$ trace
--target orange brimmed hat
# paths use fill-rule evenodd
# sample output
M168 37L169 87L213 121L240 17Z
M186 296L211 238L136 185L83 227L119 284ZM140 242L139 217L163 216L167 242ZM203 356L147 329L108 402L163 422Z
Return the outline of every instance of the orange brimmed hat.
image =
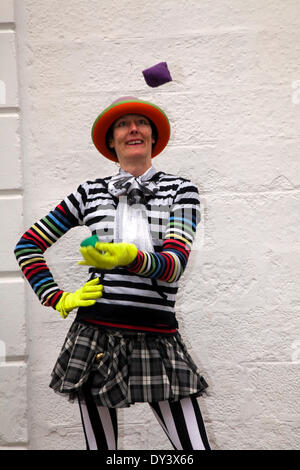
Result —
M157 136L152 152L152 158L158 155L166 146L170 137L170 123L165 113L157 106L149 102L133 97L122 97L115 101L98 116L93 125L91 133L93 143L100 153L109 159L116 162L117 160L115 153L107 145L107 133L111 126L117 119L126 114L138 114L143 115L149 119L156 128Z

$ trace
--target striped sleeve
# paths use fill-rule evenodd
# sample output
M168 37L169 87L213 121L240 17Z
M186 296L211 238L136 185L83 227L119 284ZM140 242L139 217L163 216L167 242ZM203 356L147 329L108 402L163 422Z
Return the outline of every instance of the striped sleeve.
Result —
M48 306L55 307L61 297L63 292L56 283L50 270L47 265L44 255L45 251L50 247L69 230L73 227L83 224L83 216L84 200L86 196L85 188L82 184L77 190L66 198L44 217L33 225L24 233L14 249L15 256L24 276L43 305Z
M177 281L183 273L186 267L195 235L197 226L200 221L200 204L198 188L186 179L181 184L176 195L170 214L165 234L161 252L146 252L138 250L137 258L128 268L128 270L142 276L153 278L170 283Z

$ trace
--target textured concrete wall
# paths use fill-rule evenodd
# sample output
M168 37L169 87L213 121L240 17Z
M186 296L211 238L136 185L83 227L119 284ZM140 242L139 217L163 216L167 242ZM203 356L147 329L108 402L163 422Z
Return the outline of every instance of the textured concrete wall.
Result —
M19 234L86 179L115 173L117 168L97 154L90 141L90 129L96 115L116 97L129 94L151 99L161 105L169 115L173 131L170 145L154 162L157 168L190 178L199 186L202 202L202 220L192 256L178 295L177 313L182 335L210 385L209 397L199 399L213 449L299 449L300 422L299 401L300 337L299 321L300 299L299 292L300 166L299 159L300 103L299 4L298 0L272 1L153 0L147 4L133 0L51 0L27 0L12 2L2 0L0 10L0 80L6 84L6 102L0 104L1 159L0 192L1 217L5 222L0 245L1 348L7 351L0 368L1 427L0 446L23 446L32 449L81 449L85 447L78 409L48 389L50 373L73 317L63 320L53 310L42 307L29 287L25 288L11 253ZM172 449L146 403L119 412L121 449ZM82 270L76 267L79 241L89 232L81 228L70 232L47 252L47 260L57 281L63 289L76 289L82 284ZM167 61L174 81L156 89L149 89L140 71L160 61Z

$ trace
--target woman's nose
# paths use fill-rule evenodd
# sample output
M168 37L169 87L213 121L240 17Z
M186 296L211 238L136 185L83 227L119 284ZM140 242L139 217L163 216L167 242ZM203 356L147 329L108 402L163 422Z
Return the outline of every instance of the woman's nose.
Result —
M133 120L130 124L129 128L130 132L137 132L137 126L135 122Z

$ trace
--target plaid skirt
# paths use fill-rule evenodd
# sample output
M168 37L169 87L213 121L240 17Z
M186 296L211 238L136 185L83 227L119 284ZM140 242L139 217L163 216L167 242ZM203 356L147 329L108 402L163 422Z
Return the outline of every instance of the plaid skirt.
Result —
M51 375L50 387L57 393L66 395L71 402L79 395L83 401L85 397L84 391L88 385L89 391L97 405L113 408L121 408L128 407L136 402L154 402L166 400L175 401L188 396L200 396L204 392L208 385L188 352L179 332L171 336L166 336L135 332L122 332L118 330L108 329L80 322L74 321L71 326Z

